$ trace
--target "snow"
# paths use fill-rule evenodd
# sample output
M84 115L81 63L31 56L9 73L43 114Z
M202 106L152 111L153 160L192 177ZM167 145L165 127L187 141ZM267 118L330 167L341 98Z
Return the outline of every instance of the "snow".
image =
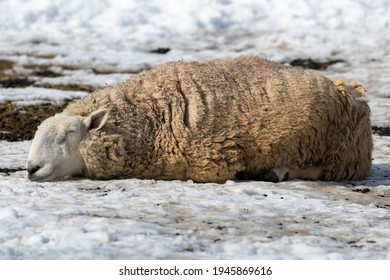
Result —
M224 184L197 184L192 182L143 180L98 181L69 179L57 182L39 183L26 180L26 171L0 173L0 259L390 259L390 136L374 136L373 172L366 180L354 182L326 182L294 181L279 183L229 181ZM366 87L374 125L388 127L390 123L390 46L390 2L385 0L345 0L315 1L305 0L261 1L250 0L150 1L2 0L0 4L0 58L16 61L13 72L30 76L31 68L49 65L52 72L57 73L59 77L33 77L35 85L25 88L0 88L0 102L11 101L17 104L34 104L44 102L60 103L64 100L84 96L87 92L42 88L42 84L80 84L98 87L123 81L135 73L170 60L200 60L244 54L256 54L284 63L297 58L342 59L346 62L330 66L323 74L329 77L340 77L358 81ZM0 168L24 168L31 141L10 143L0 140ZM166 54L150 53L160 47L171 48Z
M25 172L19 172L0 178L1 189L0 212L0 256L4 258L23 259L176 259L366 259L388 259L390 242L388 235L389 222L388 209L384 206L389 200L379 196L388 196L390 179L380 179L380 175L373 175L360 185L353 186L347 183L334 183L293 181L276 184L261 182L238 182L229 181L225 184L196 184L192 182L141 180L96 181L86 180L71 180L49 183L28 182L25 178ZM361 188L369 188L371 193L365 194L352 191ZM20 165L27 158L27 153L21 156ZM2 151L2 158L8 155Z
M63 102L64 99L70 99L79 98L88 94L86 92L76 91L63 91L55 89L51 89L34 87L28 87L24 88L8 88L5 95L0 96L0 102L12 101L16 104L25 105L31 104L31 105L48 102L47 101L59 104Z

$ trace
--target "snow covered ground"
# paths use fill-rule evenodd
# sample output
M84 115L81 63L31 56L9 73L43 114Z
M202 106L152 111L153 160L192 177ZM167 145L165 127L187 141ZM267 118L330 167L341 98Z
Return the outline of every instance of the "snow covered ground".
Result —
M390 137L374 135L373 173L363 182L317 182L293 181L276 184L261 182L228 182L222 185L175 181L133 180L102 181L74 180L46 183L29 182L25 178L25 171L0 173L0 259L390 259L390 141ZM314 1L307 0L259 1L252 0L186 1L148 1L0 0L0 60L14 61L15 65L5 74L28 77L35 83L25 88L0 88L0 102L11 101L16 104L59 103L63 100L86 95L86 91L49 89L42 86L78 84L97 87L125 80L135 73L169 60L200 60L219 57L230 57L242 54L256 54L284 63L300 58L312 58L320 61L344 60L323 71L325 76L359 80L368 90L367 98L371 107L373 126L390 127L390 1L346 0ZM12 142L0 141L0 168L19 169L25 166L30 141ZM33 75L34 69L50 70L51 76ZM160 48L169 48L166 54L151 52Z

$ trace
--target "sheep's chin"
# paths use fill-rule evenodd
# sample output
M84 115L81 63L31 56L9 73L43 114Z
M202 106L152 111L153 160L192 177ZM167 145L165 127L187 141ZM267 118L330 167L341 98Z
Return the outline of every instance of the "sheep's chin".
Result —
M28 179L32 181L38 181L43 182L52 181L56 179L57 179L56 173L57 173L55 168L46 168L40 172L39 172L32 175L28 175Z

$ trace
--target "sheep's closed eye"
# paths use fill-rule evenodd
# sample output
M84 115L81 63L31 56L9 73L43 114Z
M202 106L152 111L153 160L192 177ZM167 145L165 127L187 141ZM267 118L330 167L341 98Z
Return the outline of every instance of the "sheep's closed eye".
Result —
M67 137L68 137L76 132L77 131L71 130L69 132L68 130L65 134L65 135L62 136L59 141L59 144L64 144Z
M60 144L64 144L66 139L67 134L64 135L60 138L58 143Z

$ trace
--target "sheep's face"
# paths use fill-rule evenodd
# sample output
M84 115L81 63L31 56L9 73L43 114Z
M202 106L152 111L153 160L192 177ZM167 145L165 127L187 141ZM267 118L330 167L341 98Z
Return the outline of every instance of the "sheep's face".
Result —
M49 181L59 179L68 176L86 175L85 165L79 150L79 144L87 135L91 129L100 129L106 123L108 115L108 110L101 109L84 118L66 113L61 113L47 119L39 126L32 142L28 158L27 165L28 179L35 181Z

